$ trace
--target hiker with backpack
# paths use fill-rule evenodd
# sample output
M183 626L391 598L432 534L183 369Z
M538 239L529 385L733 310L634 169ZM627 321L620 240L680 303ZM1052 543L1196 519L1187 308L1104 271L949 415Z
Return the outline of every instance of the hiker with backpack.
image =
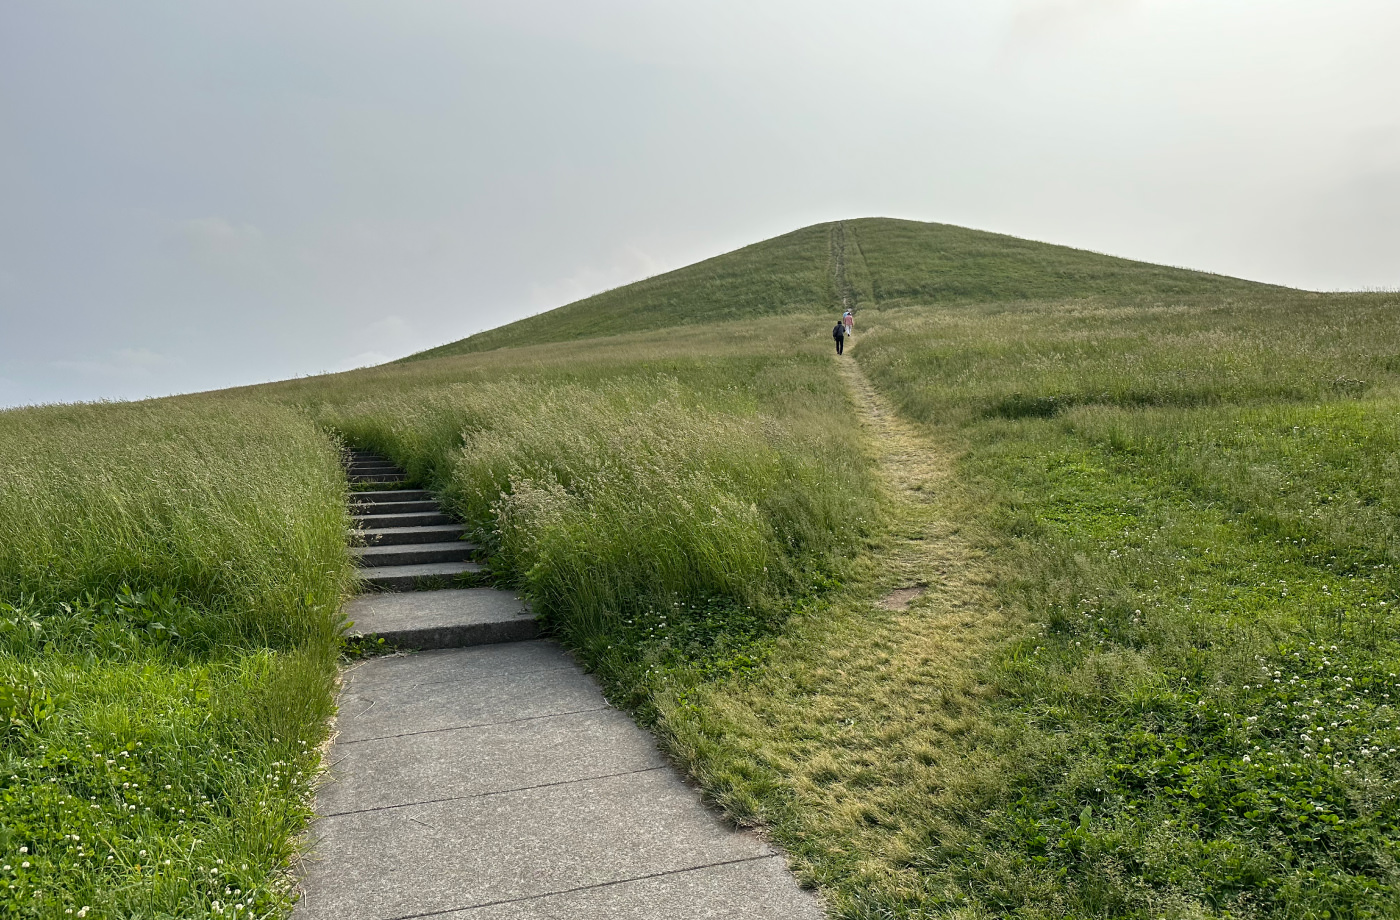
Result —
M835 341L836 353L839 355L843 354L846 331L846 327L843 320L838 320L833 330L832 334Z

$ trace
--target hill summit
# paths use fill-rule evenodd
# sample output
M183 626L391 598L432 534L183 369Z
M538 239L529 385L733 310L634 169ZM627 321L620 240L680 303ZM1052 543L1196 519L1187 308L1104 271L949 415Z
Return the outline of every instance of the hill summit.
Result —
M1099 297L1167 297L1242 294L1272 287L1224 276L1140 262L1077 249L943 224L883 218L867 218L814 225L603 293L401 359L410 360L696 324L715 323L767 315L875 308L946 302L994 302Z

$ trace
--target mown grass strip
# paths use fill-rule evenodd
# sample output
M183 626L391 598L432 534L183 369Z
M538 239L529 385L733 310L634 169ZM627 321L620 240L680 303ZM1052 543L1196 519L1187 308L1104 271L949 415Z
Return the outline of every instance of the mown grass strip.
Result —
M925 796L927 839L906 856L921 882L902 894L871 890L855 916L951 911L1008 916L1393 916L1400 889L1395 847L1400 777L1400 637L1393 611L1400 595L1396 571L1396 377L1385 356L1396 349L1394 298L1288 296L1269 301L1137 309L1111 304L1038 305L1023 314L978 308L933 319L905 313L863 341L860 359L907 412L965 447L961 475L984 505L999 599L1020 626L983 675L994 694L956 748L983 766ZM1050 412L1004 412L1008 393Z

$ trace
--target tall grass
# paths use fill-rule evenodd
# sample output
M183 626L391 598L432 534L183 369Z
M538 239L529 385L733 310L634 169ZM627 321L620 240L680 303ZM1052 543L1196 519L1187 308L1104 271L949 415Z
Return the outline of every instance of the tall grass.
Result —
M1321 295L1287 293L1261 297L1159 299L985 304L945 308L933 316L919 308L893 309L878 315L877 328L861 340L860 363L912 418L927 422L958 422L984 418L1050 417L1073 406L1106 405L1127 407L1248 405L1340 399L1395 392L1400 375L1400 330L1395 322L1394 300L1383 295Z
M308 786L332 703L339 605L349 584L346 491L335 444L300 411L263 401L197 399L126 404L40 407L0 413L0 682L0 914L19 917L266 916L285 912L294 896L285 875L296 836L308 818Z
M379 374L378 395L340 398L317 409L320 418L348 441L382 450L439 491L490 552L497 575L525 592L559 632L603 676L615 698L649 712L651 684L661 657L674 667L710 666L778 629L794 598L812 593L855 548L873 516L873 494L859 448L846 424L847 404L825 356L791 348L756 351L741 343L730 343L730 354L696 361L696 347L679 336L608 365L586 369L571 361L492 383L416 385L430 365L411 365L396 375L392 386ZM677 651L676 630L686 631L687 651Z
M125 586L137 591L160 587L229 620L231 642L257 640L284 645L298 628L299 610L336 605L347 582L345 484L333 445L304 415L276 404L226 402L174 402L48 407L0 413L0 438L7 446L0 458L0 598L48 603L93 594L109 597Z

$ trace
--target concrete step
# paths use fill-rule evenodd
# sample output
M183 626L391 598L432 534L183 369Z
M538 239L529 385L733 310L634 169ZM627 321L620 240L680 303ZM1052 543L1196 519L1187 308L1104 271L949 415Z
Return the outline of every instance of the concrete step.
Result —
M350 535L353 543L364 546L381 546L445 542L459 539L463 531L462 525L454 524L412 527L384 528L352 531Z
M490 588L471 588L392 594L365 595L351 601L344 610L353 623L347 635L354 637L376 635L400 648L421 649L458 648L477 645L534 639L540 631L528 605L511 593Z
M484 567L475 562L440 562L414 565L365 567L359 570L360 581L367 586L390 591L408 591L450 586L459 576L484 572Z
M387 528L403 528L449 524L454 523L449 516L439 511L417 511L419 512L386 513L367 515L356 514L351 516L359 529L371 532Z
M353 482L383 482L385 483L405 481L406 477L405 474L398 472L389 472L377 473L347 473L347 478Z
M437 502L430 499L428 500L404 501L396 502L388 501L369 504L355 511L356 515L371 516L419 512L440 511L440 507Z
M403 472L402 468L392 463L373 464L363 463L351 463L345 467L348 473L353 474L359 474L383 472L394 472L402 474Z
M474 548L472 544L462 541L358 547L352 547L351 552L357 564L363 567L405 566L429 563L465 561L469 558Z
M351 497L352 505L377 504L391 502L422 501L432 500L431 494L425 490L411 489L409 490L385 490L357 493Z

